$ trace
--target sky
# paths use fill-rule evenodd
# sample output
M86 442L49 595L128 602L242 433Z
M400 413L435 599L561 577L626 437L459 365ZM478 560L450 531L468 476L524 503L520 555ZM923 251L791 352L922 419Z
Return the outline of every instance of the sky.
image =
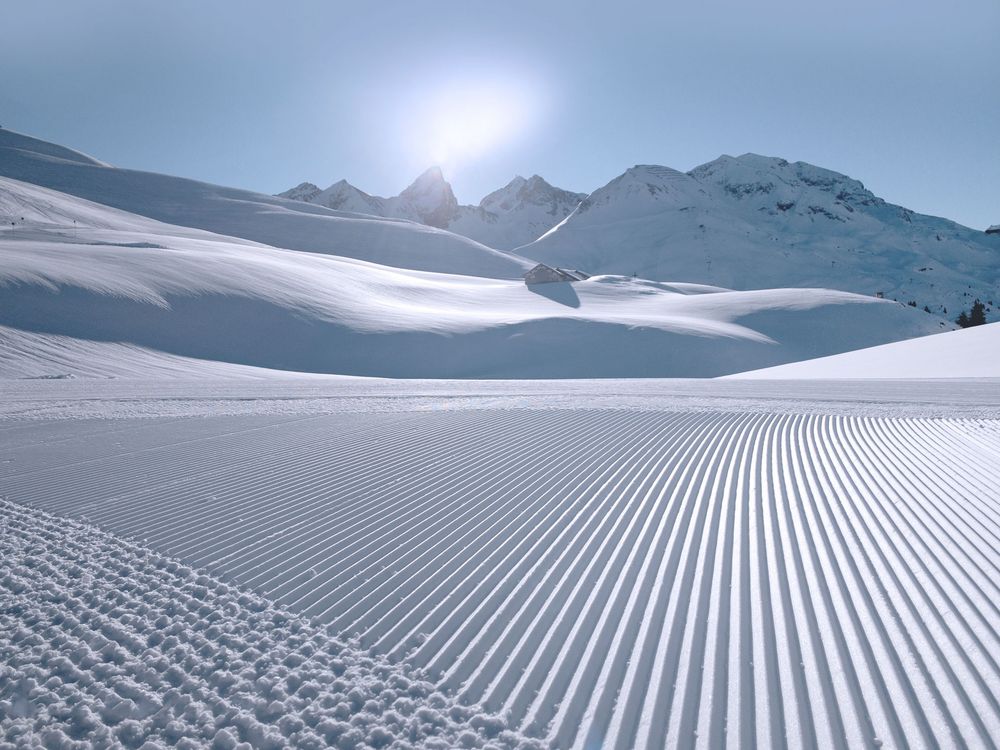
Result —
M5 3L0 34L0 125L78 149L119 166L157 171L275 194L305 180L325 187L343 177L370 194L396 195L430 164L441 164L461 203L473 203L518 175L540 174L557 186L581 192L594 191L634 164L662 164L686 171L723 154L757 153L808 162L847 174L891 202L981 229L1000 220L1000 1L811 0L712 1L697 3L564 0L322 2L89 0Z

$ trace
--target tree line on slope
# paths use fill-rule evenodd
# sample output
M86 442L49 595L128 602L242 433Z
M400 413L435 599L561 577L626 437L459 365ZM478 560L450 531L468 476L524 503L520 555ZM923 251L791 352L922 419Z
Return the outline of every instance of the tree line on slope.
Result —
M987 322L985 312L985 305L977 298L973 303L969 312L962 311L955 322L962 328L966 328L985 324Z

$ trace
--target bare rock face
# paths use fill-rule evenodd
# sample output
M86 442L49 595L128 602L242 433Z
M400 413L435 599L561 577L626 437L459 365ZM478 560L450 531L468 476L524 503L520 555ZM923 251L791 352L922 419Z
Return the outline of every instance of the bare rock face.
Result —
M450 184L445 180L439 167L433 166L423 173L395 199L398 211L411 214L425 224L443 229L447 227L457 214L459 206Z
M319 195L322 191L319 187L312 183L308 182L303 182L295 187L278 194L278 197L307 202L313 202L317 195Z

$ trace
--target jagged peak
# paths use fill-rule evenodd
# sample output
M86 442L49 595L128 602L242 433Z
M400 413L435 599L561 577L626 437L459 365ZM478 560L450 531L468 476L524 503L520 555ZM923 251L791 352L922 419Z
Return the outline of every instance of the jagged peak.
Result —
M451 189L450 184L445 180L442 169L439 166L435 165L428 168L417 177L400 195L407 195L415 193L420 193L437 188L446 187L450 191Z
M548 206L553 213L561 213L560 205L568 205L573 208L585 195L556 188L538 174L534 174L527 179L517 174L508 184L484 197L480 202L479 207L489 211L509 211L519 205L526 204Z
M409 205L423 223L440 228L445 228L458 211L458 203L451 186L444 178L442 170L439 166L431 166L418 176L397 198Z
M303 182L292 188L277 194L277 197L287 198L293 200L309 200L321 192L320 188L316 185L310 182Z
M350 188L355 190L359 190L354 185L350 183L345 179L340 179L328 187L327 190L341 190L345 188Z

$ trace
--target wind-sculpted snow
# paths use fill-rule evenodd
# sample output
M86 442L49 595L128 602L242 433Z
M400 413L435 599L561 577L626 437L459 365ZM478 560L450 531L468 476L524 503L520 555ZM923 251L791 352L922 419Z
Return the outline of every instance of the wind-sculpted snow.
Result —
M0 377L45 374L138 374L146 360L151 376L179 367L176 356L282 370L384 377L597 377L714 376L844 351L944 330L951 325L939 318L892 302L824 289L779 289L736 292L713 287L606 276L573 283L526 285L521 281L403 270L350 259L274 248L146 219L0 177L0 205L31 205L36 211L19 227L0 229L0 326L32 334L31 338L0 331L18 360L0 359ZM90 354L102 348L110 361L96 368ZM76 343L73 339L119 345L112 348ZM148 357L149 348L175 357ZM212 369L192 362L192 370Z
M1000 423L987 419L875 418L826 414L507 409L292 416L8 423L1 432L0 486L11 500L87 519L257 591L406 668L424 670L439 690L557 747L992 747L1000 743Z
M172 355L124 343L92 341L56 335L36 334L0 325L0 377L15 379L36 379L51 380L81 378L154 378L159 380L203 378L272 379L279 375L284 378L310 377L303 374L285 372L279 373L270 370Z
M173 176L113 167L65 148L0 128L0 176L29 183L156 220L311 253L332 254L400 267L497 278L518 278L535 263L522 257L484 246L476 241L414 222L378 218L221 186ZM16 220L25 215L10 210L0 195L0 212Z
M508 730L502 719L460 706L413 670L363 653L317 626L238 588L92 527L0 500L0 720L0 746L62 748L92 747L159 748L367 748L542 747Z

